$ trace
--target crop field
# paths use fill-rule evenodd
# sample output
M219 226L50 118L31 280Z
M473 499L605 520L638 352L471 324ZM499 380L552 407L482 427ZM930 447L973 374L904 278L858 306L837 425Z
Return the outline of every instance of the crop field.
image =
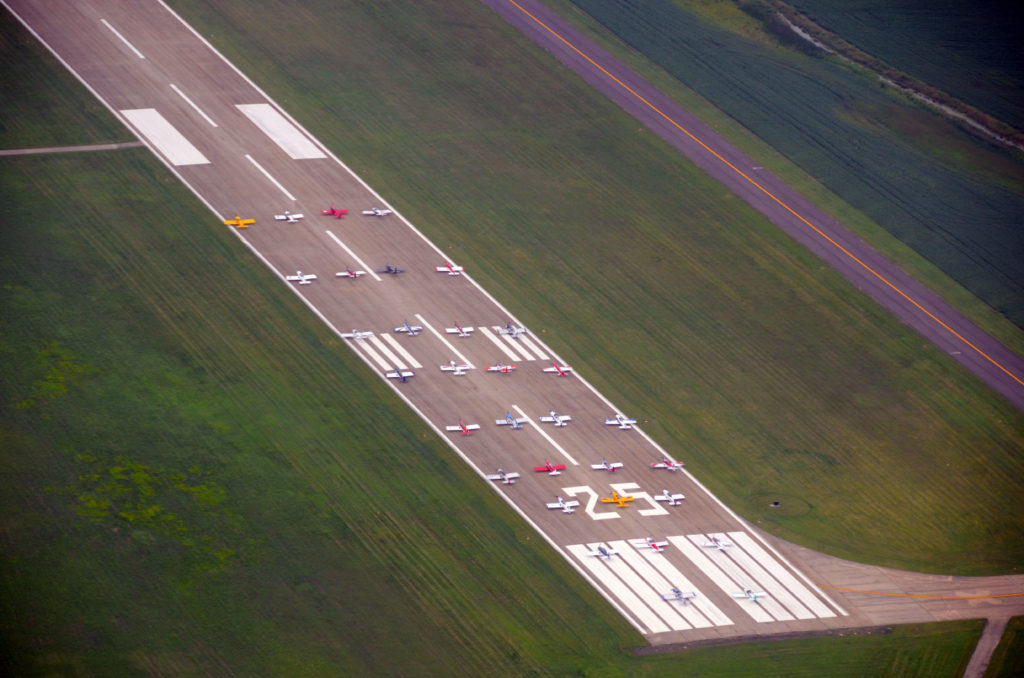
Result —
M848 558L919 570L963 573L1002 573L1020 563L1024 548L1019 539L1024 478L1024 418L925 342L908 331L734 198L581 83L566 77L552 61L477 4L446 2L395 4L385 14L353 4L334 10L312 1L285 14L274 5L180 4L185 14L316 134L538 332L619 405L649 421L645 428L743 516L786 538ZM304 35L301 43L273 39L281 28ZM771 500L782 500L783 510L768 508ZM243 46L261 44L259 57Z
M1020 57L1020 31L1024 17L1018 5L994 0L967 3L957 0L922 3L911 0L858 0L854 2L835 0L791 0L791 5L852 44L918 79L928 83L1020 129L1024 129L1024 93L1021 88L1024 77L1024 62Z
M931 115L910 109L891 98L878 85L828 61L768 48L716 27L668 0L628 4L609 0L579 0L573 3L617 36L760 137L845 200L864 213L1019 326L1024 327L1024 273L1018 263L1024 256L1024 242L1017 227L1024 217L1024 168L1015 165L1014 182L977 172L973 164L947 154L936 154L930 146ZM1013 164L1003 157L1001 165ZM952 124L940 125L954 131Z
M0 158L0 197L5 225L0 247L0 374L0 461L4 490L0 495L0 631L5 675L127 676L132 675L600 675L815 676L912 675L955 676L967 660L980 628L976 622L922 625L826 638L698 649L681 655L635 657L621 648L643 642L396 399L145 150ZM36 47L10 53L25 37L2 15L3 34L18 39L0 46L0 63L16 64L38 100L63 101L51 119L58 129L76 130L61 143L88 144L119 137L113 120L87 112L88 96ZM32 144L19 123L0 129L0 148ZM12 122L23 92L15 85L0 103L1 119Z

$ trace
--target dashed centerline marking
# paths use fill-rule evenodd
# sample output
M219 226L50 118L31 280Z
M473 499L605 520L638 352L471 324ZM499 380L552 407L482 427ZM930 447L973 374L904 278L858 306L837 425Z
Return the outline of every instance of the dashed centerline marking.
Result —
M288 191L266 170L250 155L246 153L245 158L251 162L259 171L291 200L295 202L296 198Z
M579 462L574 459L568 452L553 440L550 435L521 409L516 405L511 406L521 417L525 417L532 426L566 459L575 466L579 466Z
M218 125L187 96L182 90L172 83L170 87L212 126L216 128Z
M111 31L129 48L135 53L138 58L145 59L145 56L133 45L118 31L105 19L101 19L101 22Z
M364 270L378 282L382 280L375 272L374 269L366 265L351 249L329 230L324 232L328 235L354 259L360 268Z

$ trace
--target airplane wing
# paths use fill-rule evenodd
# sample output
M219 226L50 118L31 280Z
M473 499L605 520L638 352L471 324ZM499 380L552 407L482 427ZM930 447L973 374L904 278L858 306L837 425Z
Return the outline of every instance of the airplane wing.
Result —
M407 378L415 376L413 372L409 371L391 371L386 373L387 378Z
M361 331L353 330L352 332L346 333L341 334L341 337L347 339L363 339L373 335L373 331Z
M666 494L657 495L653 498L657 501L663 501L672 503L680 501L685 499L685 496L681 493L670 494L666 493Z
M597 549L588 551L588 555L597 557L606 556L611 556L619 554L617 551L609 547L605 548L603 553Z
M514 480L520 477L520 474L517 472L511 472L509 473L505 473L503 477L501 474L492 474L486 475L486 478L493 481L509 481Z
M557 464L559 465L541 466L535 466L533 471L540 472L548 472L555 475L566 468L566 464Z
M507 418L500 419L496 419L495 421L497 425L502 425L521 424L525 423L529 420L524 417L520 418L515 418L511 420ZM541 467L539 468L543 469L546 467Z
M762 591L745 591L743 592L737 592L732 594L733 597L742 599L743 598L748 598L755 599L759 597L763 597L767 596L767 593Z
M549 509L572 508L578 507L581 504L576 500L572 500L561 503L555 502L547 503L546 505Z
M421 331L424 327L417 325L413 325L411 326L402 326L394 328L394 332L398 333L417 332Z
M454 327L450 328L446 328L446 333L451 334L467 334L471 333L475 331L475 327L469 327L457 328Z
M543 372L550 373L556 373L560 372L565 373L572 372L573 368L566 366L561 366L557 367L553 366L551 367L543 368Z

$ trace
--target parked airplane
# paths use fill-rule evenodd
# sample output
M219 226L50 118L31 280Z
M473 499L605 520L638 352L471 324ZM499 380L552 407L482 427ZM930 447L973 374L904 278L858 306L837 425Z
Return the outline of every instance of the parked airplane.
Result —
M397 327L393 328L395 333L405 333L409 336L416 336L423 328L423 326L417 325L411 325L406 321L404 321L402 326Z
M508 335L517 338L526 332L526 328L521 326L513 326L509 320L504 328L499 328L498 333Z
M496 372L506 374L510 374L513 370L517 369L517 365L505 365L501 363L492 366L488 366L485 371L492 372Z
M480 428L479 424L472 424L466 425L460 419L457 425L446 426L446 431L452 432L456 432L460 431L464 436L468 436L472 434L471 432Z
M611 463L603 459L600 464L592 464L592 469L597 470L605 470L610 472L614 472L618 469L623 467L623 463L619 462Z
M642 540L634 540L633 545L637 548L649 548L656 552L660 552L669 546L668 540L656 541L651 537L646 537Z
M635 497L627 495L619 495L617 491L614 490L611 497L601 497L601 503L612 503L616 504L621 508L626 508L630 502L635 501Z
M394 370L386 372L385 376L390 379L398 379L403 383L407 382L409 378L415 376L413 372L408 370L402 370L396 366Z
M686 497L681 493L670 493L668 489L664 489L661 495L654 495L654 500L661 502L667 502L671 506L678 506Z
M372 216L376 216L380 217L388 215L392 213L392 210L379 208L374 207L368 210L363 210L362 213L363 215Z
M722 550L733 545L728 539L722 538L712 535L707 542L703 543L703 547L708 548L714 548L720 550Z
M360 270L353 271L351 268L346 268L346 270L342 272L337 272L335 277L339 277L355 279L367 275L366 271Z
M457 323L454 323L454 327L446 328L446 333L451 334L457 334L461 337L469 337L471 333L475 331L475 328L471 327L463 327Z
M619 429L627 430L632 428L632 425L637 423L637 420L628 418L621 414L615 414L613 419L608 419L603 422L607 425L617 425Z
M297 282L301 285L306 285L311 284L312 281L317 279L317 274L303 274L300 269L295 275L290 275L286 276L286 281Z
M354 329L350 332L341 334L341 337L347 339L364 339L368 338L374 334L372 331L359 331Z
M591 556L609 558L619 553L616 550L610 547L606 548L603 546L599 545L595 550L588 551L587 555Z
M510 485L514 484L515 480L521 476L518 472L507 473L503 469L499 468L495 474L490 474L485 477L489 480L502 482L503 484Z
M568 376L569 373L573 371L572 367L565 365L561 365L561 366L556 363L552 363L552 366L543 369L543 372L548 373L556 373L560 376Z
M546 505L548 509L560 509L565 513L574 513L575 507L579 506L579 501L573 500L567 502L560 496L556 496L556 502L547 503Z
M768 595L766 592L760 591L754 591L749 588L744 588L743 592L732 593L733 598L745 599L749 599L755 603L759 597L764 597Z
M555 411L550 411L549 415L538 417L539 421L545 423L552 423L557 427L563 427L567 426L567 422L571 421L571 416L567 415L557 415Z
M458 266L454 265L447 261L444 266L435 267L435 271L440 272L446 272L450 276L456 276L460 275L464 268L463 266Z
M404 272L405 268L403 267L395 266L388 264L383 267L376 269L376 273L380 273L396 275Z
M336 209L333 205L329 208L321 211L322 215L332 216L338 219L342 218L348 213L348 209Z
M673 472L682 469L686 463L673 461L669 459L665 458L662 461L650 464L652 469L665 469Z
M500 426L508 425L514 430L519 430L522 424L526 423L529 420L525 417L514 418L510 413L507 413L504 419L500 419L496 420L496 424Z
M466 374L466 370L472 368L472 366L468 364L458 364L453 360L447 365L440 365L440 370L448 372L452 372L454 376L463 376Z
M566 464L561 464L553 465L547 460L544 465L534 467L534 472L547 472L549 475L554 476L560 475L562 470L566 470Z
M683 592L676 588L672 588L670 594L660 594L664 601L680 601L685 605L697 597L697 593L692 591L688 592Z
M305 217L302 213L296 214L290 212L286 210L283 214L278 215L274 215L274 219L280 221L286 221L289 223L296 223Z
M233 219L226 220L223 222L227 225L235 226L240 229L247 228L251 224L255 223L255 219L244 219L239 216L237 216Z

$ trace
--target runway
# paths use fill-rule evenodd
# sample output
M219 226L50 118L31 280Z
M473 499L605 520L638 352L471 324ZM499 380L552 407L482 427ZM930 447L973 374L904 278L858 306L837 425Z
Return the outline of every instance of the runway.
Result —
M617 413L631 414L603 398L577 371L564 376L542 368L565 363L550 347L528 331L517 338L501 331L518 320L471 278L472 270L451 276L450 259L398 213L380 217L362 215L362 209L390 206L159 0L54 0L43 7L28 0L2 1L220 220L240 216L257 220L253 227L233 231L324 322L376 373L414 372L407 381L388 380L394 391L482 477L499 469L522 474L515 484L492 483L496 491L632 624L653 644L824 630L879 623L843 592L825 590L782 552L785 548L744 523L686 471L651 468L668 455L640 429L623 430L603 422ZM600 501L615 491L635 499L624 509ZM580 502L572 514L546 507L559 497ZM573 417L566 426L556 427L539 420L553 411ZM534 472L533 467L548 461L568 467L559 475ZM287 211L306 214L300 223L274 222L273 215ZM662 553L643 547L646 536L670 542ZM527 420L518 430L497 425L507 414ZM341 220L319 212L332 204L351 210ZM926 607L900 613L927 622L935 617ZM468 364L463 376L441 370L453 361ZM376 274L386 263L407 268L401 275ZM686 496L675 506L655 499L664 493ZM614 472L593 469L604 460L624 464ZM368 271L357 280L337 277L349 268ZM498 364L517 366L510 375L485 369ZM480 425L473 435L462 435L459 422ZM457 326L475 328L467 337L446 331ZM618 552L614 556L590 555L598 546ZM829 583L844 584L857 578L844 573ZM310 274L317 278L290 282L284 277ZM400 332L407 324L424 326L418 333ZM672 588L694 596L672 599ZM820 572L817 556L802 554Z

